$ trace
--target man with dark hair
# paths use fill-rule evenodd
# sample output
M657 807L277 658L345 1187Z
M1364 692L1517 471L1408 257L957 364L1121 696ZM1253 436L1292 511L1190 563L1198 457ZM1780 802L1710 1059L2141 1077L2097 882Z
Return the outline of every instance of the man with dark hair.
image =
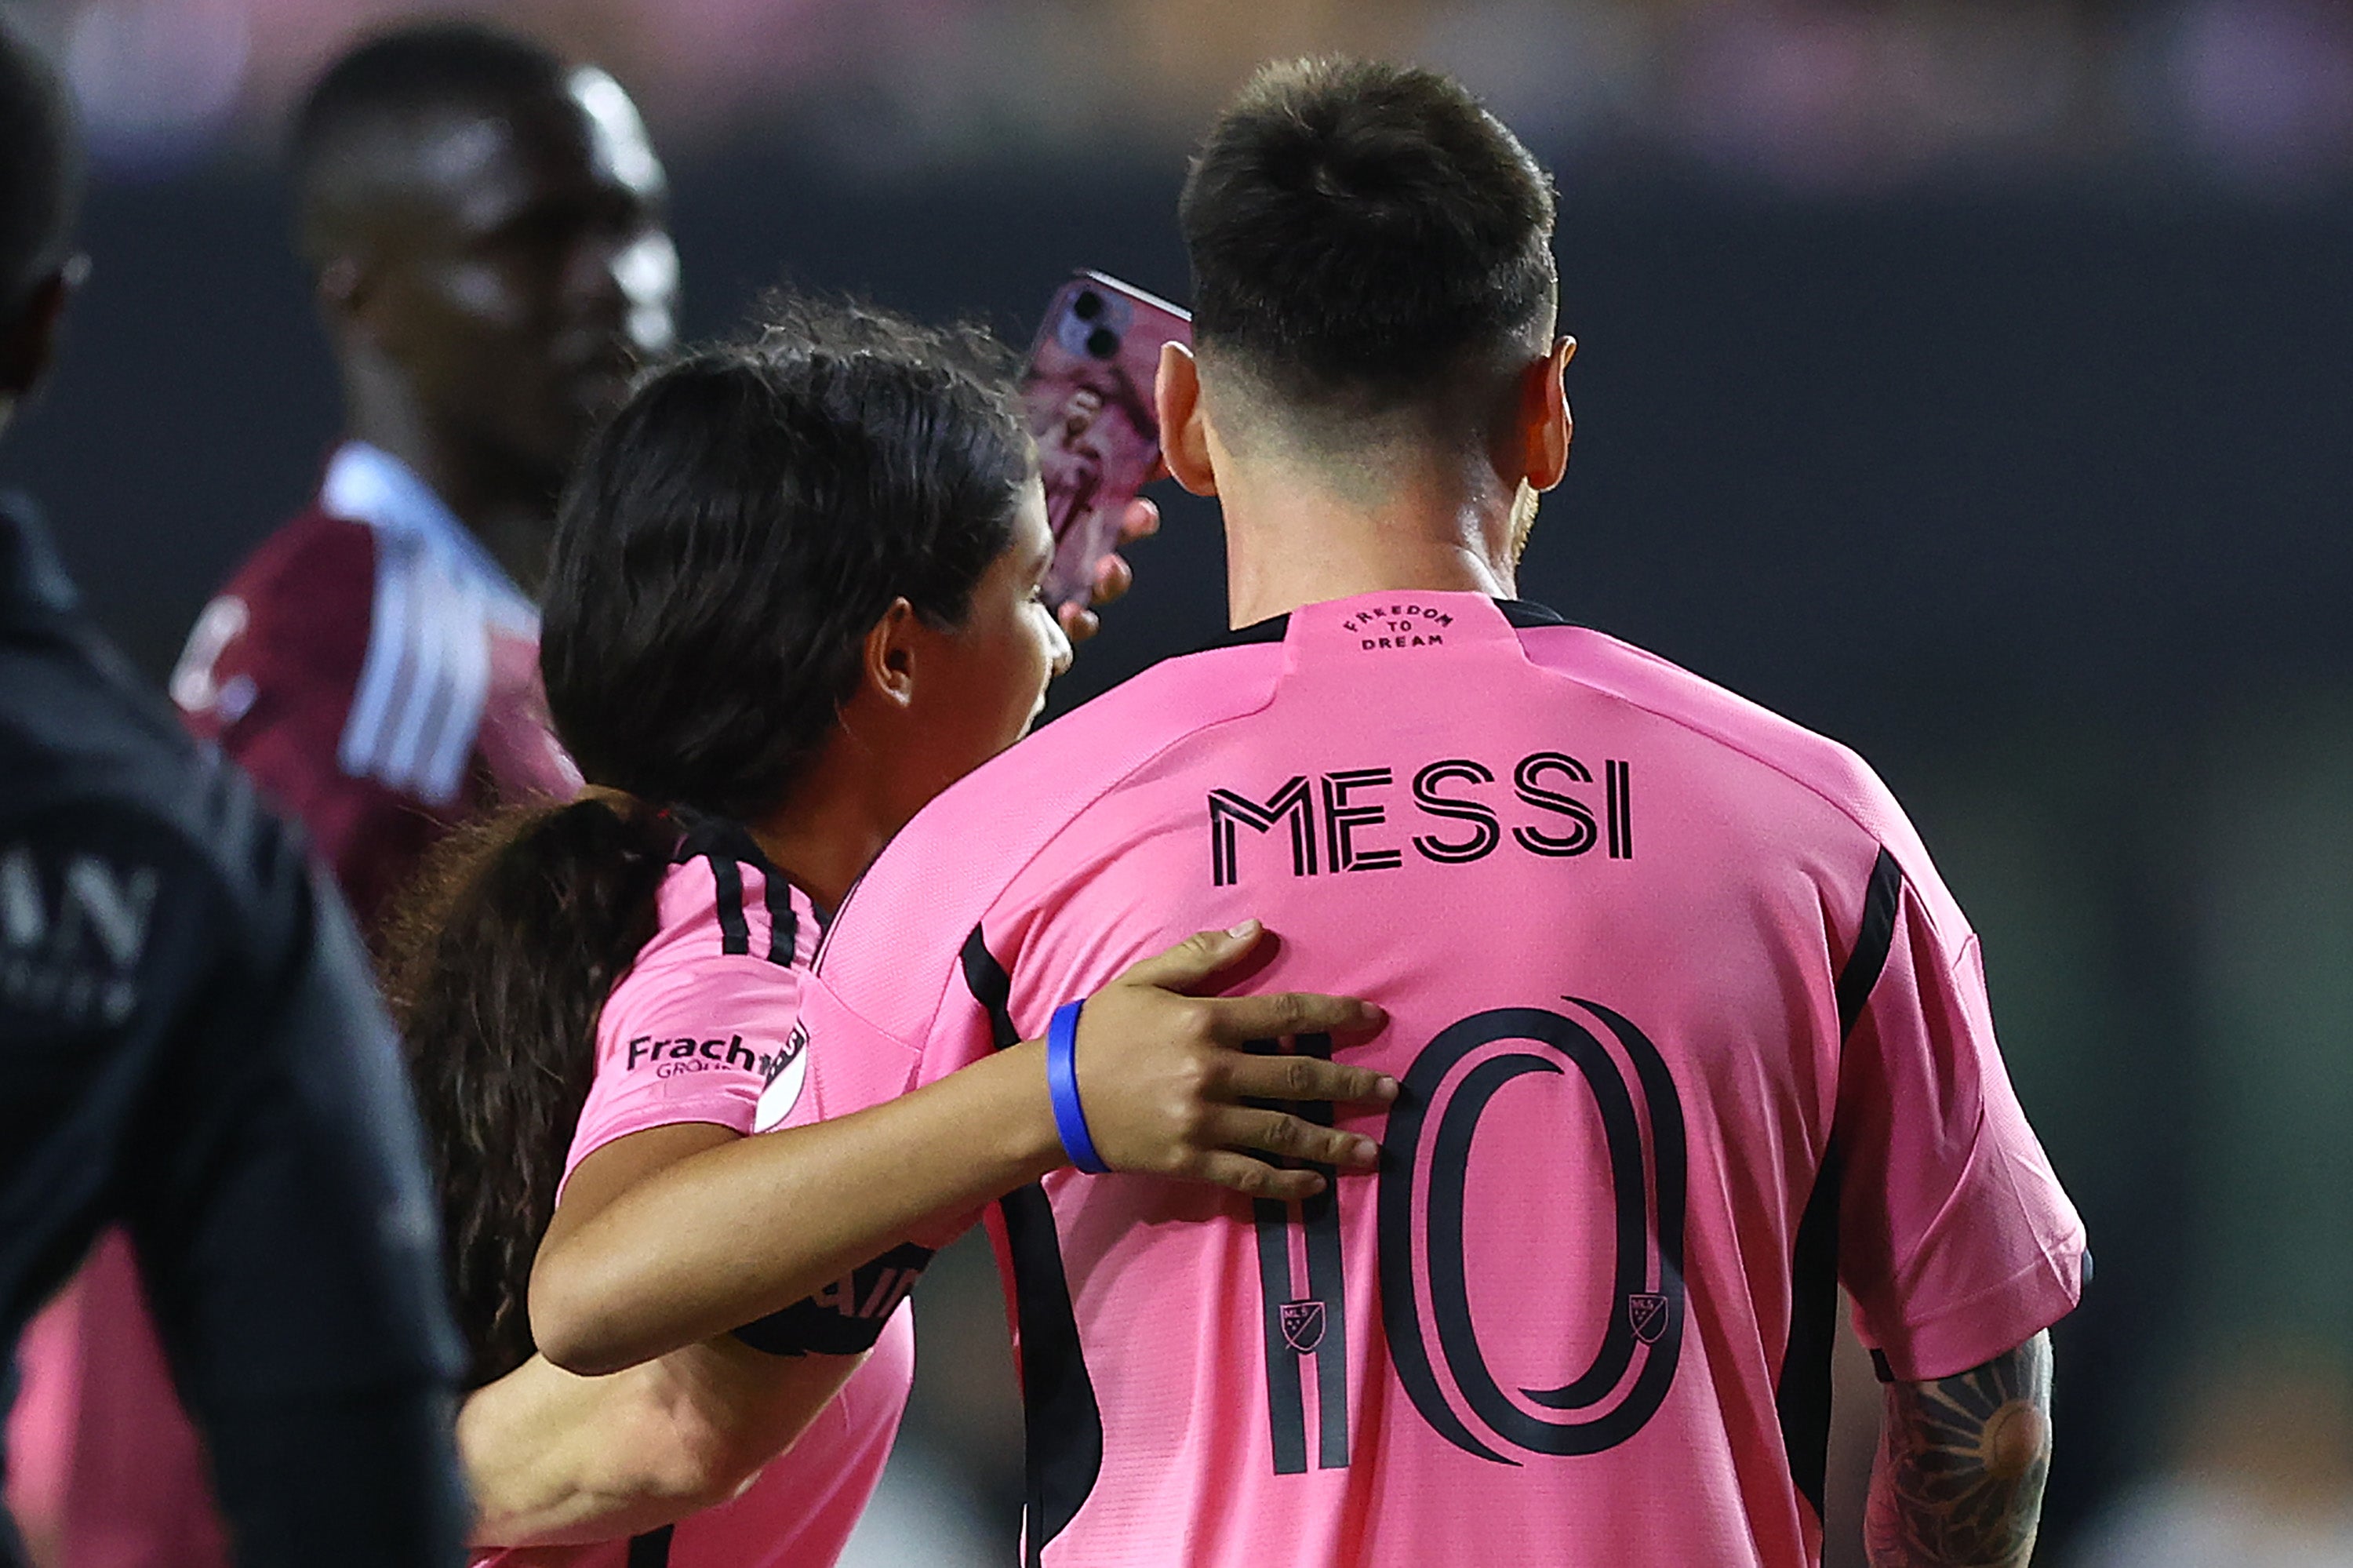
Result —
M327 69L299 112L292 147L300 241L343 379L349 438L331 458L316 505L269 538L201 616L172 685L190 725L245 764L272 798L307 824L364 924L372 926L438 836L496 800L570 792L577 779L547 734L535 678L535 608L556 497L586 430L618 400L637 357L670 343L678 263L663 223L665 176L628 94L602 70L571 67L540 45L473 23L427 23L364 43Z
M2050 1449L2048 1327L2077 1299L2084 1237L2010 1089L1991 1031L1975 938L1886 788L1850 752L1652 657L1513 596L1537 494L1563 478L1570 441L1546 176L1511 133L1449 79L1388 65L1316 60L1265 69L1210 131L1180 207L1195 271L1197 355L1166 351L1156 392L1169 468L1224 509L1232 632L1057 722L952 789L897 837L836 920L805 1011L807 1084L787 1120L847 1110L1027 1037L1071 1038L1065 1005L1183 931L1262 916L1282 945L1254 987L1358 994L1388 1010L1389 1027L1345 1055L1401 1080L1377 1179L1340 1173L1306 1202L1237 1202L1155 1181L1055 1172L992 1218L1018 1312L1029 1429L1029 1561L1034 1565L1565 1563L1585 1568L1802 1568L1819 1560L1831 1319L1841 1282L1889 1386L1869 1546L1879 1568L2025 1563ZM1072 1162L1088 1168L1082 1084L1049 1067Z
M27 1320L111 1223L123 1225L155 1304L173 1372L203 1426L241 1563L455 1564L466 1516L448 1425L456 1351L441 1294L431 1200L400 1064L348 916L237 772L198 753L77 610L73 590L22 504L0 505L0 1340L12 1355ZM80 167L68 111L49 69L0 24L0 424L42 376L75 273L69 243ZM0 1520L0 1562L22 1558Z

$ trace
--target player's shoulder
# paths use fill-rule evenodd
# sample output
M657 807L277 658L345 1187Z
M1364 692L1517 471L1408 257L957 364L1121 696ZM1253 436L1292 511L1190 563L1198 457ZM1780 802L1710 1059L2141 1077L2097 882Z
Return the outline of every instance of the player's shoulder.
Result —
M1272 697L1283 667L1283 650L1278 641L1223 644L1163 660L1068 712L983 766L939 798L949 803L969 788L976 796L1001 792L1018 779L1029 794L1077 810L1155 758L1206 730L1266 707Z
M785 1063L784 1052L798 1027L807 976L820 930L814 904L751 851L740 859L718 848L688 844L656 892L656 929L607 993L598 1022L599 1073L701 1075L733 1068L773 1079Z
M173 677L173 695L185 711L203 712L216 695L211 684L240 673L265 685L348 686L355 682L369 642L376 609L378 542L374 528L330 514L314 505L277 529L248 556L200 614Z
M7 758L8 784L0 789L0 842L22 868L14 874L53 878L64 895L115 911L123 922L142 925L164 901L202 903L226 922L222 938L270 946L286 938L307 902L305 859L300 838L269 812L245 775L214 748L191 742L164 717L123 694L99 685L85 691L71 736L29 731L12 718L0 719L0 752Z
M1163 661L1050 723L949 787L912 821L876 864L902 885L934 879L951 865L965 864L1008 883L1023 862L1052 842L1071 821L1153 763L1203 731L1267 705L1282 668L1280 647L1216 648ZM862 882L860 902L871 895Z
M364 523L335 516L315 503L279 526L246 558L225 589L251 604L307 609L325 598L346 610L355 602L364 608L375 597L378 545L377 531Z
M787 1000L796 997L822 934L823 923L813 903L747 844L739 854L725 845L698 842L691 834L657 890L655 929L614 989L616 998L631 991L669 991L706 983L723 985L732 992L762 992Z
M1204 730L1266 706L1282 668L1280 644L1220 647L1161 662L1057 719L952 785L917 814L890 843L855 887L826 947L822 972L851 1001L861 1000L867 972L887 980L899 952L955 950L1019 874L1086 812Z
M1588 627L1536 628L1522 632L1523 645L1535 663L1670 725L1718 754L1745 783L1783 787L1817 799L1862 833L1879 842L1910 839L1910 831L1889 791L1867 762L1851 747L1649 651Z

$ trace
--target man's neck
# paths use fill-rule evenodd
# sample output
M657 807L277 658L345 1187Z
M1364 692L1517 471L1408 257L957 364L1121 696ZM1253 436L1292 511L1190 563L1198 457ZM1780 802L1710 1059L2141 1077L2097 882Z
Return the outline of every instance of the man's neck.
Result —
M536 601L543 588L554 527L554 501L545 483L524 474L499 471L502 466L477 460L438 432L402 388L370 384L365 376L347 376L347 433L396 459L420 479L529 598Z
M1227 537L1229 625L1240 628L1318 602L1383 590L1466 591L1509 599L1516 594L1509 498L1498 498L1476 482L1429 475L1361 487L1298 482L1291 476L1245 471L1219 476Z

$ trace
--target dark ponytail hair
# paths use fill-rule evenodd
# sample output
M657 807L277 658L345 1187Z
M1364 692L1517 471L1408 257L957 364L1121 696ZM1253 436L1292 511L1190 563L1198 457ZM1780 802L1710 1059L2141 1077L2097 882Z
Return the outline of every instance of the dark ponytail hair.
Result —
M514 810L460 831L438 847L388 927L385 986L407 1050L442 1202L453 1306L470 1347L470 1387L496 1380L533 1353L526 1296L533 1258L551 1217L569 1144L594 1073L594 1033L602 1000L654 932L656 895L678 834L642 805L591 797L564 806Z
M541 662L556 732L600 795L506 815L446 842L390 927L385 964L439 1178L455 1301L477 1385L503 1375L532 1354L527 1285L595 1065L595 1032L605 998L655 931L657 893L688 822L699 817L754 821L779 807L826 745L859 675L864 635L899 597L936 625L960 624L981 577L1006 548L1032 458L1008 394L1001 353L977 331L925 329L871 309L785 302L759 337L691 353L649 376L592 442L561 506L544 614Z

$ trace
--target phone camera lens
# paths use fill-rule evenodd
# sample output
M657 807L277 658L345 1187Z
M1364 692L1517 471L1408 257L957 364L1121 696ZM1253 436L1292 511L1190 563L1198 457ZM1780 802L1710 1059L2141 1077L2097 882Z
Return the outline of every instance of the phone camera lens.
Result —
M1120 335L1107 328L1098 327L1089 334L1084 341L1087 353L1097 359L1107 360L1114 358L1119 352L1122 341Z
M1100 293L1091 291L1083 291L1077 296L1071 307L1074 314L1083 321L1093 322L1103 314L1104 302Z

